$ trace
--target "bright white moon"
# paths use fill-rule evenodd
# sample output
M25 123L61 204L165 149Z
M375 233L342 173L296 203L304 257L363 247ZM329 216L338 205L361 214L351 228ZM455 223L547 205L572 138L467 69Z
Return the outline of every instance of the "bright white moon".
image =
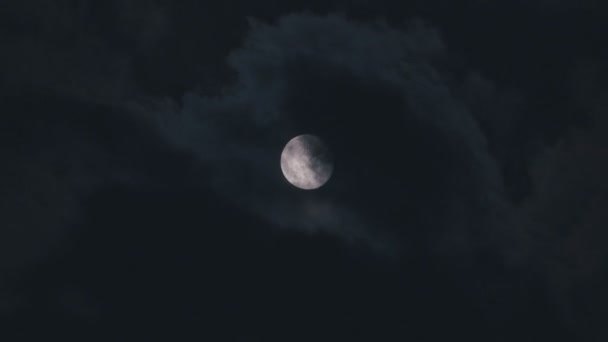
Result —
M316 189L324 185L331 177L333 170L333 163L331 154L321 139L313 135L304 134L296 137L290 140L283 150L281 157L281 169L286 179L295 186L301 189L309 190Z

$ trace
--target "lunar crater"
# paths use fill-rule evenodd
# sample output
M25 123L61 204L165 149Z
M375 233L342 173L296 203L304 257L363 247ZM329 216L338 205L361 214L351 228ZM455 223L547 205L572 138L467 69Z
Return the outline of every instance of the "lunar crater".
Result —
M293 185L301 189L308 190L316 189L324 185L330 179L333 172L333 156L323 141L316 136L308 134L304 134L291 139L284 148L281 157L281 168L286 179Z

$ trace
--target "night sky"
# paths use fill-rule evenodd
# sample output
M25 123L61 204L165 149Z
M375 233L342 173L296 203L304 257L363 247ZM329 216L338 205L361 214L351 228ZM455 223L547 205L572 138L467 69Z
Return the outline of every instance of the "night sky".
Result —
M154 0L20 0L0 3L0 341L505 341L608 341L608 5L598 0L457 1L439 0L264 0L184 1ZM317 190L301 190L289 184L281 172L280 159L284 144L299 134L315 134L326 143L334 159L332 179Z

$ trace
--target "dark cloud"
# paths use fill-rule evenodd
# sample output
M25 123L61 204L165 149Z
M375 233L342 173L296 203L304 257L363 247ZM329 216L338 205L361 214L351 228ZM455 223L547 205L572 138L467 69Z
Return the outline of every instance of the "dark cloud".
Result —
M589 124L582 128L574 129L556 144L548 147L534 162L531 169L533 180L533 194L523 203L522 210L531 221L529 229L542 237L544 245L538 247L544 261L543 271L547 277L547 283L558 309L571 329L578 332L581 339L599 341L608 337L602 317L606 317L608 305L606 294L608 255L605 247L608 240L605 227L608 223L606 213L608 189L606 185L605 176L608 171L608 160L605 152L608 148L608 141L605 133L608 129L608 94L602 67L586 59L573 70L571 83L574 89L572 93L578 114L589 118Z
M255 320L241 327L256 337L269 330L284 338L303 328L283 315L294 307L304 308L294 321L305 322L316 316L338 336L357 325L388 338L394 333L413 338L443 335L436 322L463 335L492 336L497 331L519 334L509 324L555 339L568 337L561 324L583 341L602 333L606 304L605 206L606 94L601 60L582 61L565 88L558 76L576 58L594 49L580 37L596 37L593 24L575 17L573 23L584 28L578 33L562 34L563 15L541 23L524 15L516 26L507 14L536 6L555 13L574 7L563 2L511 6L479 1L474 5L491 10L488 15L471 16L469 7L442 0L433 2L359 1L352 5L302 1L288 8L314 7L319 14L336 6L361 19L383 14L386 20L359 21L336 15L297 14L279 17L282 11L274 1L262 2L268 13L237 2L205 6L196 1L61 2L20 1L1 13L3 35L0 80L2 90L0 152L6 163L0 171L0 217L0 314L12 313L12 322L38 322L52 331L101 320L117 331L139 315L134 331L152 322L196 332L200 322L193 322L193 307L206 307L224 322ZM316 133L328 142L337 160L333 179L319 191L303 193L288 185L280 173L279 156L286 141L300 133ZM403 258L380 262L355 244ZM9 285L17 273L31 287ZM401 21L422 13L435 25L416 20ZM479 71L469 70L468 63L481 63ZM587 123L568 133L574 121ZM544 147L539 156L531 146L537 143ZM404 311L403 315L390 316L387 310ZM259 307L269 307L272 313L260 314ZM310 295L292 296L306 288ZM462 62L463 50L472 61Z
M133 184L156 183L152 179L168 178L162 183L180 179L171 175L173 166L180 170L187 170L188 162L186 158L167 149L145 124L138 123L127 113L118 109L35 92L26 95L2 97L0 124L1 130L0 156L4 162L0 172L0 179L3 196L0 200L0 215L2 219L2 229L0 233L0 285L4 286L22 276L24 271L60 252L73 232L72 228L82 217L82 201L107 183L117 182Z
M425 235L432 248L447 254L463 252L473 246L486 248L505 239L520 239L501 227L509 210L503 191L500 170L488 150L487 142L478 122L464 101L455 97L447 82L431 64L433 57L446 53L438 31L419 21L414 22L407 32L392 28L383 23L363 24L336 15L324 16L300 14L282 17L276 25L268 25L251 19L251 30L243 47L230 54L228 62L239 74L236 83L225 90L224 95L215 98L190 92L177 104L169 102L155 105L166 108L143 111L156 112L156 121L162 133L175 145L192 151L213 170L212 182L218 191L244 207L283 226L300 230L333 232L349 239L386 242L399 235L406 244ZM291 137L302 133L319 134L331 146L336 157L336 170L332 181L322 190L313 194L302 194L288 187L280 174L278 157L283 146Z
M538 5L543 9L548 10L566 11L579 10L593 11L602 10L606 10L605 4L603 1L593 0L573 1L575 0L541 0L534 2Z
M348 248L331 237L320 234L305 236L296 232L274 234L267 223L255 216L247 214L208 192L186 187L152 191L127 185L106 187L89 200L82 228L87 228L59 261L34 275L32 283L45 283L43 294L33 300L32 309L27 307L18 312L10 323L27 321L40 329L24 331L22 336L54 335L88 337L103 325L101 336L121 335L148 336L163 334L173 336L237 338L242 336L261 338L265 340L325 338L329 336L357 338L379 336L383 339L393 336L417 336L424 333L435 311L450 326L464 331L462 324L471 325L477 315L468 310L457 319L448 319L457 308L456 302L445 304L446 295L440 290L448 288L444 282L402 278L391 265L370 255ZM50 293L51 303L44 303L45 293ZM425 293L434 288L439 297ZM80 287L86 288L86 296L81 295ZM91 315L101 320L89 322ZM443 332L435 331L431 335L441 336ZM400 312L397 317L390 319L394 312Z
M7 5L7 11L3 11L3 21L9 29L2 43L3 52L0 63L7 67L2 69L5 81L10 84L9 92L18 93L20 89L37 88L64 95L74 96L85 100L106 103L116 102L129 95L133 95L136 87L132 78L130 64L132 57L129 53L108 46L108 41L94 30L95 21L92 15L93 9L90 2L83 2L78 6L66 0L51 4L39 1L25 1L18 4Z

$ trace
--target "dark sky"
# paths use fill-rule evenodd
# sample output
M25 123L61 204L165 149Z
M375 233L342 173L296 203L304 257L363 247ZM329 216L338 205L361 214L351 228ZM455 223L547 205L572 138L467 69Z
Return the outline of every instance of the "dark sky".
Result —
M62 0L4 1L0 6L0 263L0 341L152 341L608 341L608 331L608 44L608 6L593 0L463 1L431 0L276 1ZM280 152L288 140L302 133L316 134L328 144L335 161L333 177L323 188L301 191L286 182L279 167Z

